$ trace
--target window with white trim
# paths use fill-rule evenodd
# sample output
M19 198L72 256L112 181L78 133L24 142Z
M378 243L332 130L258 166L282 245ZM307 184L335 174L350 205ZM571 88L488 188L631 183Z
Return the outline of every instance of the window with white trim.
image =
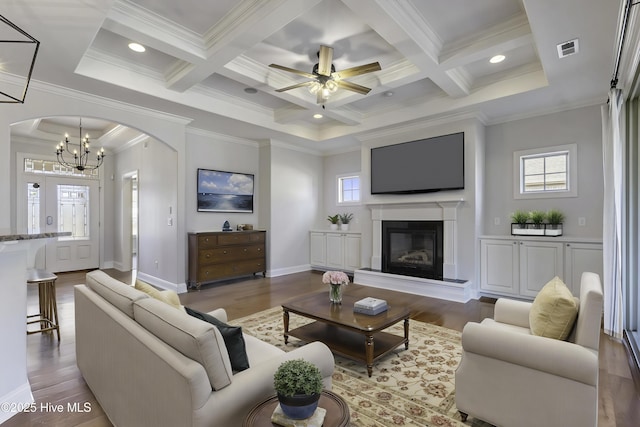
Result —
M346 175L341 175L337 177L338 191L338 204L357 204L361 202L360 189L360 176L356 174L350 174Z
M547 147L539 149L525 150L514 152L514 199L532 198L577 197L577 144L569 144L564 146Z

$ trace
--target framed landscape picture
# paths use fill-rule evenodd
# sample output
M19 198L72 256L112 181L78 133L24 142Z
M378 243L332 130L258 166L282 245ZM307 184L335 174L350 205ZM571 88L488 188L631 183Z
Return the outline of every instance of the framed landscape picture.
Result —
M232 212L253 213L254 184L254 175L250 174L204 169L199 168L197 171L197 212Z

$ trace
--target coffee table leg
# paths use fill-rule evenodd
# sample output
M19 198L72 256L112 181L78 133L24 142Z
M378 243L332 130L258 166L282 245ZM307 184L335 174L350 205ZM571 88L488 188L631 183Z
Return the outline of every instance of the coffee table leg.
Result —
M373 376L372 375L373 363L374 348L374 344L373 335L367 333L366 338L366 356L367 372L369 377Z
M289 334L288 336L289 326L289 313L287 310L283 310L284 333L284 340L285 344L288 344L288 340Z
M406 340L405 345L405 349L408 349L409 347L409 318L405 318L407 319L404 319L404 336Z

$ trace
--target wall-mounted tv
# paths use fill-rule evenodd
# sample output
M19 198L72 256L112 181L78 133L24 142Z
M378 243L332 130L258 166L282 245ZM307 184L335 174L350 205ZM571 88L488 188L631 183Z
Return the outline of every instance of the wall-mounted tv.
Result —
M249 213L253 212L254 178L254 174L239 173L205 169L197 169L197 211L202 212L238 212Z
M445 190L464 189L464 132L452 134L371 149L371 194L402 194L431 192Z

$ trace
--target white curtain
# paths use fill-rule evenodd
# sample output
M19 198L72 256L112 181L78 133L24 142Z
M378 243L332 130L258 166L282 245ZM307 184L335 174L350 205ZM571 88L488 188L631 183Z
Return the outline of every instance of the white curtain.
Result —
M624 166L623 161L623 139L624 131L623 96L620 89L611 89L608 104L602 107L603 157L604 188L603 225L603 275L604 311L604 329L606 333L617 338L622 338L624 312L622 277L622 233L623 207L622 203Z

